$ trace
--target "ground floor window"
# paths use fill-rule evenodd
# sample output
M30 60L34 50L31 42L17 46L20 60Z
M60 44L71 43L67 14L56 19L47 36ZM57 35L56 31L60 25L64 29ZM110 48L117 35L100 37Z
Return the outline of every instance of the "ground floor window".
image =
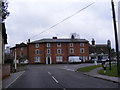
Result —
M34 62L40 62L40 57L34 57Z
M62 62L63 61L63 57L61 56L56 56L56 61L58 62Z

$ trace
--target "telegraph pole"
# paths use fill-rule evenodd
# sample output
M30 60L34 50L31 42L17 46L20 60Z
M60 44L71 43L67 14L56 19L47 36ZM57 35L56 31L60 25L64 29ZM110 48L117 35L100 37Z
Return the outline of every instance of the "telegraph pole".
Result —
M16 54L16 48L15 51L15 61L14 59L15 67L15 71L16 73L17 65Z
M116 50L117 61L117 65L118 75L120 75L120 65L119 62L120 64L119 56L119 52L118 39L117 31L116 18L115 13L114 2L115 1L111 0L112 9L113 19L114 28L115 38Z

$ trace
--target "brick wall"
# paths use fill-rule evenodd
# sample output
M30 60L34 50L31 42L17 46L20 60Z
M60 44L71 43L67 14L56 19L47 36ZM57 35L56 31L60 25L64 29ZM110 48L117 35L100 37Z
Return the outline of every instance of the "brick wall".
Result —
M2 67L2 78L4 78L10 75L10 65L8 64L3 64Z

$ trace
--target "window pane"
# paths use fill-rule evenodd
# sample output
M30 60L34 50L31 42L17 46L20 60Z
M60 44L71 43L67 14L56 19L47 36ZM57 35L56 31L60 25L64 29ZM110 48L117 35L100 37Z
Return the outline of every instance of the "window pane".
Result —
M74 54L74 49L72 48L70 48L70 54Z
M50 47L50 43L47 43L47 47Z
M34 62L40 62L40 57L34 57Z
M61 47L61 43L59 43L58 42L57 47Z
M35 47L38 48L39 48L39 44L35 44Z
M62 56L56 56L56 61L58 62L62 62Z
M80 46L83 47L84 47L84 43L80 43Z
M57 54L61 54L61 49L57 49Z
M73 43L68 44L71 46L69 47L73 47Z
M85 53L85 52L84 48L81 48L80 51L80 53Z
M39 54L40 53L38 48L36 51L35 49L35 54Z
M50 54L50 49L47 49L47 54Z

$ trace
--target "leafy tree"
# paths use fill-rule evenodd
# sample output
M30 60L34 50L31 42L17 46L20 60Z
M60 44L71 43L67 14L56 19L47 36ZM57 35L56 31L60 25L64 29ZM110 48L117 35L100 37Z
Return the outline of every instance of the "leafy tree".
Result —
M0 0L0 22L3 22L9 15L10 14L7 9L8 8L8 4L7 0Z

